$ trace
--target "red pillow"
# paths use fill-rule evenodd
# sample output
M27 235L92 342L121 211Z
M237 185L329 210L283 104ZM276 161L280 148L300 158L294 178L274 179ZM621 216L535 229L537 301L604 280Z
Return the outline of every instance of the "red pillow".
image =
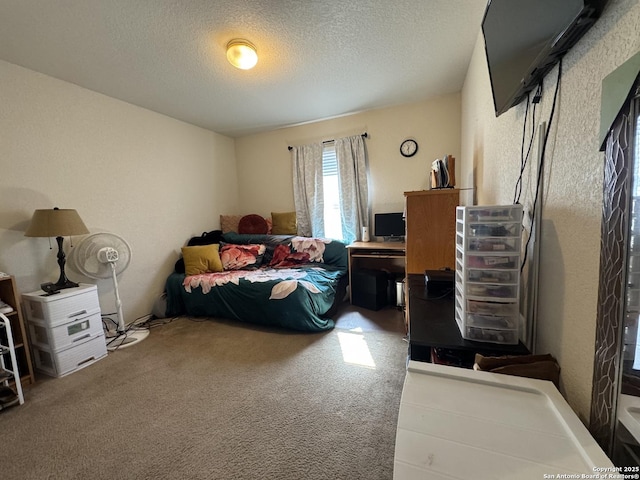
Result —
M238 234L267 234L268 230L268 225L266 220L262 216L255 214L249 214L251 215L246 215L241 218L238 225Z

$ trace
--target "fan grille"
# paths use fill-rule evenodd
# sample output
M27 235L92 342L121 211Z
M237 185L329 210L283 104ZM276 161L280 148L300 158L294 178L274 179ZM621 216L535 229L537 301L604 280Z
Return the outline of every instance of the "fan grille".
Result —
M124 271L129 265L131 258L131 248L127 242L121 237L117 235L109 233L96 233L85 238L73 252L74 263L80 272L86 276L92 278L109 278L112 274L110 263L104 263L100 260L99 252L105 248L115 250L117 261L113 262L115 266L116 274L117 275Z

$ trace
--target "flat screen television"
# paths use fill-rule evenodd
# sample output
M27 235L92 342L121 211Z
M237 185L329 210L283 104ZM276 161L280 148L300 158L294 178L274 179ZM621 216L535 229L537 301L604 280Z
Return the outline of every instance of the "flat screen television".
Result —
M404 215L401 211L397 213L376 213L374 216L374 235L377 237L383 237L390 240L401 240L405 235L405 224Z
M482 29L496 116L500 115L526 98L528 93L538 86L546 75L562 57L587 31L599 17L608 0L490 0L486 8L482 23Z

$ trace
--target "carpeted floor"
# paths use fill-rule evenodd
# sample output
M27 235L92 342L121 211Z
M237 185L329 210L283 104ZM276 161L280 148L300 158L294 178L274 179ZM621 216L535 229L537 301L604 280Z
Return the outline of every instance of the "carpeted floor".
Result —
M37 384L25 390L26 404L0 412L0 476L3 480L24 479L361 479L392 479L395 431L407 352L401 313L391 308L375 312L344 305L338 314L336 330L315 334L266 329L226 321L180 318L151 330L151 335L141 344L115 352L89 367L62 378L38 377Z

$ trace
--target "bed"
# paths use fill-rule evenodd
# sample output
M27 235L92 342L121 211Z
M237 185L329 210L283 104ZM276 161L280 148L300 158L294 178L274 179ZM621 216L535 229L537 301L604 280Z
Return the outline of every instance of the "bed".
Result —
M220 271L191 274L175 271L166 280L167 316L187 315L201 317L216 317L307 332L314 332L332 329L335 323L331 318L345 294L347 281L348 258L345 244L338 241L286 235L257 235L228 233L221 236L219 250L224 268ZM245 265L243 246L251 247L260 259Z

